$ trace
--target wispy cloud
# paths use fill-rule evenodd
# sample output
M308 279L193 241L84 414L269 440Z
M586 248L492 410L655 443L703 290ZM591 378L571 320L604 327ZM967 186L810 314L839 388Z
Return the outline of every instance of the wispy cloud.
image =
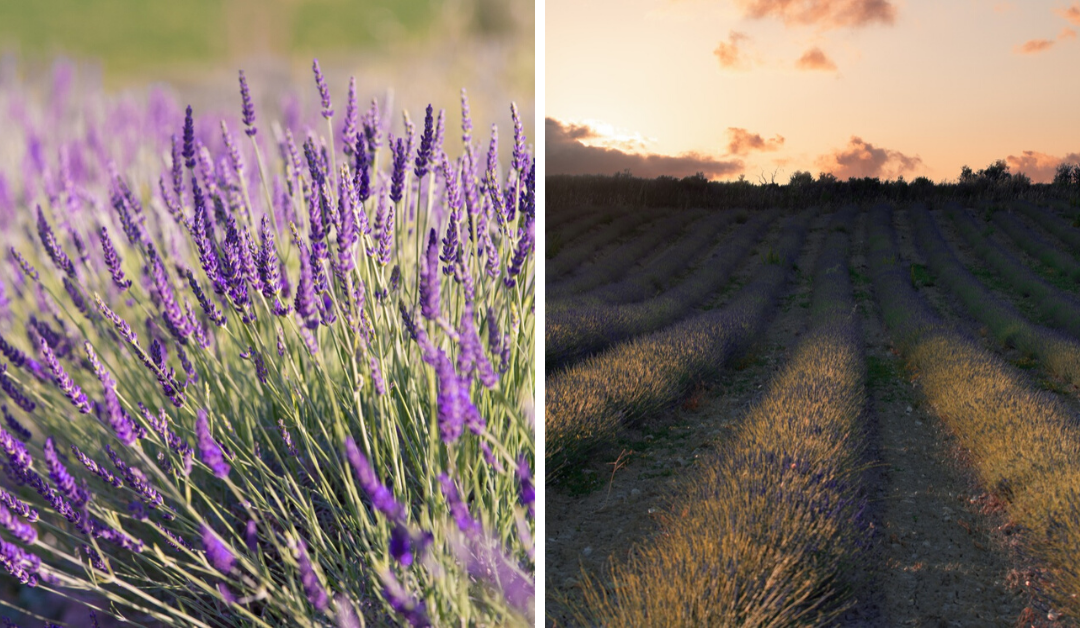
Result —
M815 46L807 50L795 63L796 69L807 71L833 71L837 70L837 66L820 48Z
M728 146L728 153L735 155L746 155L753 151L770 152L779 150L785 141L782 136L777 135L770 139L763 138L760 134L752 133L743 128L729 127L727 133L729 141Z
M1025 173L1034 183L1047 183L1053 180L1057 166L1062 163L1076 164L1080 162L1080 153L1072 153L1059 157L1035 151L1025 150L1018 156L1010 155L1005 159L1011 171Z
M1063 27L1059 34L1057 38L1058 41L1071 40L1077 38L1077 32L1069 27Z
M1055 13L1075 25L1080 26L1080 2L1074 2L1070 7L1063 9L1055 9Z
M787 25L812 25L824 28L853 28L866 26L876 23L890 25L894 23L896 18L896 7L888 0L736 0L744 16L757 19L772 17L779 19Z
M912 157L895 150L877 147L856 136L852 136L847 146L841 149L835 149L830 153L818 157L815 162L822 171L830 173L842 180L854 177L865 177L892 178L914 170L923 165L921 158L917 156Z
M584 126L561 122L552 118L545 119L546 144L546 169L549 174L614 174L628 169L636 176L650 178L664 175L682 177L701 172L711 179L737 175L743 171L744 163L739 159L722 159L695 152L684 153L676 156L629 152L605 146L590 146L581 141L598 137L594 130Z
M1014 52L1018 54L1026 54L1024 55L1037 54L1043 52L1049 49L1054 45L1054 41L1045 39L1034 39L1028 41L1021 45L1014 47Z
M740 47L741 42L749 41L749 37L743 33L735 31L730 31L728 41L721 41L713 52L717 58L722 68L729 69L742 69L746 67L748 61Z

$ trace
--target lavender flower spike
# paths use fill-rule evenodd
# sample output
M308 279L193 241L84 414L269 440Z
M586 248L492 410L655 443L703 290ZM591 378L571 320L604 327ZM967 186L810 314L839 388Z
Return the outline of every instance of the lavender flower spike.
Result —
M220 446L214 439L210 431L206 410L199 408L196 423L196 432L201 460L210 467L214 475L222 479L226 479L231 469L229 464L225 460Z
M81 389L70 377L59 362L45 338L40 338L39 342L42 354L54 377L55 382L81 413L89 414L92 408L86 396Z
M246 127L245 132L249 137L253 137L257 132L255 125L256 117L244 71L240 69L239 74L239 80L242 102L242 110L243 122Z
M354 470L361 488L368 496L375 508L382 512L390 519L396 521L404 520L405 508L396 501L391 491L379 481L369 460L358 449L352 437L347 437L345 445L346 449L346 456Z
M321 113L324 118L329 119L333 116L333 110L331 104L329 92L324 75L319 64L318 59L314 59L312 68L314 73L318 90L320 94L322 109Z
M420 294L421 313L426 319L433 320L439 316L440 310L440 275L438 237L436 231L432 228L429 235L425 258L425 265L421 270L420 284L419 288Z
M235 560L235 556L230 549L213 531L209 526L204 524L201 526L202 542L207 558L211 565L219 571L227 575L232 569Z
M70 259L59 244L51 227L47 221L39 204L37 207L37 224L39 236L46 251L59 269L65 272L70 278L74 279L76 275L74 267Z
M433 108L430 103L426 108L425 126L417 156L415 159L415 165L414 172L418 178L422 178L427 174L429 163L432 157L434 140L433 117Z
M383 593L391 607L405 619L413 628L425 628L432 625L427 615L424 602L413 597L398 582L390 571L385 571L379 574L384 584Z
M303 541L299 540L297 544L298 562L302 585L308 600L317 610L325 612L329 607L329 599L325 590L322 586L309 558Z
M101 240L105 263L112 276L114 283L122 292L130 288L132 284L132 280L126 278L121 267L121 260L108 234L107 227L103 226L101 229Z

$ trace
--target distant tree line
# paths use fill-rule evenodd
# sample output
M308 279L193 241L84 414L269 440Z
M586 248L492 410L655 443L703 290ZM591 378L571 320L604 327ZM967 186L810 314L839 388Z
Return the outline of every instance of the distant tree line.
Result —
M810 172L795 171L785 186L764 178L757 185L741 177L738 181L723 182L709 181L702 172L682 179L664 175L653 179L637 178L627 171L611 175L555 175L546 177L546 201L551 209L587 205L616 205L658 207L744 207L748 208L801 207L809 204L858 203L882 201L907 202L933 202L953 200L964 202L1024 199L1035 202L1061 198L1080 205L1080 164L1060 164L1052 184L1034 184L1024 173L1010 173L1008 164L1002 159L978 171L964 165L956 182L934 182L923 176L908 182L901 176L894 180L884 180L876 177L850 178L843 182L830 173L820 173L816 180Z

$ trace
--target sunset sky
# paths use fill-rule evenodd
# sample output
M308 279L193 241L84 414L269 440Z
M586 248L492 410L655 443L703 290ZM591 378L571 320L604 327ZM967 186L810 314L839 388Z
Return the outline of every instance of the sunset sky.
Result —
M955 180L964 164L978 170L1001 158L1036 181L1049 181L1060 160L1080 163L1080 1L1044 0L546 0L546 173L613 173L629 168L635 176L686 176L702 170L711 179L772 179L785 184L794 171L830 172L841 178L868 176Z

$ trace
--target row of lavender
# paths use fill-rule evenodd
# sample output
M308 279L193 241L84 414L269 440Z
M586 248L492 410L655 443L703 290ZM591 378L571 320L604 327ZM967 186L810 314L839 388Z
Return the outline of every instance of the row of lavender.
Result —
M899 256L889 207L877 207L871 213L869 231L869 257L874 287L889 333L909 364L919 372L922 392L970 455L981 484L1003 501L1010 516L1025 529L1024 537L1037 556L1043 560L1052 577L1046 593L1067 615L1080 616L1080 501L1080 429L1068 408L1050 393L1033 390L1027 378L977 342L944 322L913 288Z
M681 397L694 382L713 376L732 359L741 353L766 325L787 282L815 211L808 210L786 218L774 252L774 263L764 264L725 307L696 315L649 334L640 335L611 347L550 377L547 382L545 403L546 449L545 457L548 479L553 480L579 465L590 450L616 437L620 430Z
M1080 339L1080 299L1056 288L1028 266L1006 247L999 246L988 238L988 232L968 213L958 206L949 206L945 211L965 241L977 252L981 259L1018 293L1031 298L1031 302L1040 315L1052 326Z
M723 241L706 255L700 255L702 247L676 243L680 248L697 249L698 264L675 285L653 297L633 300L633 295L640 295L642 289L638 283L629 283L633 278L607 287L598 295L584 295L576 300L574 306L548 312L545 324L545 369L549 373L631 337L651 332L676 322L689 315L728 282L737 265L745 260L768 226L774 222L776 214L762 211L731 233L724 234ZM674 275L675 269L663 261L641 273L653 275L656 271ZM716 232L707 225L694 231L711 236L705 240L705 247L715 241ZM674 263L683 262L684 256L672 256ZM629 297L620 296L625 292L632 293Z
M970 315L985 325L999 342L1013 346L1027 354L1038 358L1050 373L1080 386L1080 342L1061 332L1034 324L1014 307L994 294L958 260L936 225L926 206L917 205L907 210L913 220L915 240L926 257L932 270L962 302Z
M664 217L656 209L637 209L624 212L609 212L604 210L602 221L596 229L588 232L574 242L572 247L567 247L552 259L548 260L545 266L545 271L548 283L552 283L585 264L611 243L632 233L644 225L660 222Z
M865 367L849 272L849 235L835 230L827 238L815 267L810 329L786 365L770 383L767 392L744 416L738 432L699 462L699 470L683 482L660 533L612 569L612 593L595 580L586 585L590 625L643 626L662 616L666 625L702 626L835 625L849 605L850 568L869 545L871 529L866 517L860 470L865 446ZM855 213L849 209L834 215L833 225L850 222Z
M666 250L672 241L680 239L689 227L705 217L705 212L692 210L683 212L651 225L640 233L628 239L614 249L607 252L593 263L579 269L571 275L557 281L549 281L545 297L548 302L558 302L576 298L577 295L619 280L625 277L631 268L643 259L654 255L659 251Z
M268 126L259 120L241 72L242 143L227 125L181 113L161 94L146 109L86 96L74 122L35 107L31 94L18 94L24 118L15 126L25 141L23 185L5 187L6 246L11 262L0 296L0 382L10 401L0 443L7 455L0 501L3 566L15 579L67 595L93 591L131 622L197 626L508 624L533 623L533 255L535 168L516 107L510 164L502 175L494 126L486 152L476 139L463 91L460 157L445 153L446 114L428 106L420 129L404 114L400 130L376 101L363 113L353 83L338 125L318 62L314 66L325 134L295 121ZM113 128L142 120L149 133L115 137Z

